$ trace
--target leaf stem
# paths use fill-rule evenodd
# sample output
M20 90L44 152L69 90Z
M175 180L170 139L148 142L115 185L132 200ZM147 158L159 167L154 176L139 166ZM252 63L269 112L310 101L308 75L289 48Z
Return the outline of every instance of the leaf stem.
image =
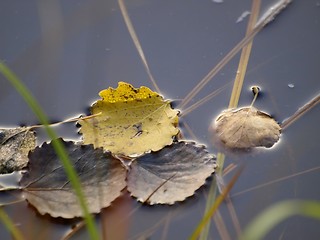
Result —
M260 90L260 88L256 86L254 86L253 85L252 90L254 94L254 97L250 105L250 109L252 107L256 100Z
M87 116L74 118L73 118L57 122L53 123L50 123L49 126L51 127L61 124L73 122L81 120L86 120L97 117L98 116L102 114L101 112ZM45 127L45 125L41 124L37 125L35 125L27 127L27 128L31 129Z

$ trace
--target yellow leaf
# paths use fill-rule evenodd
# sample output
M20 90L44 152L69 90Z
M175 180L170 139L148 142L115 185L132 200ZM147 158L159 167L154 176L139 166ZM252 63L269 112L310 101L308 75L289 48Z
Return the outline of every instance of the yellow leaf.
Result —
M106 150L108 150L115 154L120 154L128 156L137 156L151 150L156 151L162 149L163 147L172 143L173 136L177 135L179 131L177 127L178 121L178 111L172 109L168 100L164 101L162 96L146 87L135 88L131 85L120 81L116 89L110 88L101 91L99 94L102 99L95 102L90 109L92 114L102 113L94 118L79 121L81 127L80 131L83 135L83 140L85 144L94 144L95 147L102 147Z

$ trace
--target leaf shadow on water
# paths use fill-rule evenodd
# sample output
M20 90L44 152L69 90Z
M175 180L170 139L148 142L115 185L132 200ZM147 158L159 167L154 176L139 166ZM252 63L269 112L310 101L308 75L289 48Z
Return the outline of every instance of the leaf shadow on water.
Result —
M301 183L310 184L310 180L306 179L305 182L303 179L294 177L300 172L300 176L307 175L316 180L316 176L312 177L312 172L315 173L319 170L309 161L305 163L301 163L300 159L305 157L309 159L315 156L305 153L310 150L314 152L315 144L311 142L309 147L305 147L303 151L298 151L301 144L295 139L299 138L307 140L308 136L297 129L301 128L306 128L307 131L311 129L307 126L309 121L314 126L316 126L313 119L317 116L314 111L310 111L310 117L306 114L302 120L301 118L302 123L297 122L297 124L284 133L283 139L270 151L251 156L240 157L248 164L244 172L244 178L240 177L240 178L231 194L232 199L236 206L237 212L240 218L240 222L244 224L248 222L255 213L258 213L263 208L271 203L283 198L288 197L303 196L303 193L301 196L301 190L303 191L304 195L315 198L317 197L316 193L311 194L306 190L302 189ZM258 52L253 58L252 62L257 61L258 64L253 66L251 69L248 69L248 86L254 85L252 83L259 85L266 90L265 98L258 101L259 108L265 109L273 114L276 108L280 109L275 118L282 120L286 117L289 116L311 96L315 93L310 90L307 90L296 82L294 89L290 89L286 86L288 81L295 81L292 79L286 80L284 84L279 84L279 91L277 91L274 82L268 83L271 78L276 75L268 75L265 70L269 65L270 61L275 59L278 64L285 59L281 58L282 51L289 51L282 46L284 50L271 54L272 50L268 49L264 50L260 50L260 47L266 46L270 48L268 44L264 43L269 40L266 35L274 33L274 29L282 28L283 29L287 25L281 25L281 21L285 21L287 17L291 18L285 24L289 24L290 21L294 21L290 14L292 13L288 13L277 21L259 37L256 43L260 43L260 46L253 50ZM209 125L212 118L216 114L227 105L228 96L224 97L231 90L228 88L217 97L192 112L185 117L185 121L189 128L193 130L194 134L199 140L199 142L203 142L210 146L209 138L207 135L207 128ZM196 200L190 198L185 204L181 204L186 207L176 215L173 214L166 220L171 222L172 227L169 227L167 236L180 236L177 230L173 229L180 227L193 229L197 222L201 218L201 214L196 214L196 211L189 210L192 208L196 208L199 212L203 212L205 190L200 190L196 197ZM113 87L118 80L125 80L131 77L137 79L142 79L141 82L137 81L136 86L149 84L147 77L140 73L136 75L132 68L128 67L128 75L119 72L119 76L112 76L112 73L107 74L107 79L111 79L108 83L98 81L94 87L94 84L86 85L82 83L82 90L78 91L82 94L87 96L85 102L78 100L81 106L77 107L76 111L81 111L83 107L83 103L91 101L95 97L97 91L106 87L106 86L113 85ZM171 208L156 207L152 208L142 206L137 210L137 214L132 215L133 219L141 219L146 218L147 220L143 221L141 220L141 223L130 223L129 232L131 236L138 236L139 232L143 232L147 225L143 225L150 219L154 219L160 216L166 215L167 211L171 212ZM27 50L33 53L22 56L15 61L11 62L13 66L25 74L37 68L35 62L29 61L30 57L36 54L38 51L37 43L35 43L33 48ZM166 94L175 98L180 98L185 95L184 93L190 91L190 85L183 87L180 81L175 85L180 85L180 86L170 87L175 84L169 81L168 83L163 80L161 81L158 80L159 87L165 90ZM90 15L95 17L85 23L87 25L93 24L104 16L103 14L104 8L100 6L100 8L91 4L87 4L80 7L82 8L74 12L71 19L75 20L77 15L83 16L82 12L87 12L83 9L90 7L91 10L97 10L95 14ZM152 38L148 39L145 35L145 39L141 39L142 46L145 48L150 67L158 75L160 71L163 71L162 65L159 71L156 65L159 60L153 60L158 56L154 56L150 53L152 48L148 45L155 43L150 43ZM136 3L131 3L129 12L132 16L133 20L138 22L140 12L144 11L149 18L152 13L152 8L150 13L144 10L151 5L147 5L133 6ZM103 78L95 72L97 69L102 72L106 71L92 66L95 64L89 63L92 70L85 72L86 77L90 76L90 79L106 79L104 74ZM72 21L68 21L69 23L65 25L66 29L72 29L72 31L65 31L67 37L77 36L77 31L82 29L81 24L75 25L79 27L73 29L69 26L72 26ZM235 236L232 229L231 225L224 207L222 207L220 211L222 216L226 218L225 223L232 236ZM172 74L171 77L186 77L181 72L182 64L186 62L182 58L183 63L179 64L172 70L167 70L172 72L176 71L181 74ZM268 69L268 71L275 70L274 74L278 74L279 78L283 78L288 71L278 68L275 63L275 69ZM292 190L293 194L284 195L280 193L280 190L286 187L286 179L292 181L294 178L293 185L289 183L288 188L285 192ZM290 101L294 97L299 97L299 94L293 92L301 87L304 91L303 98ZM142 22L141 25L135 26L139 34L139 35L149 27L143 28L148 25ZM162 234L162 229L158 230L154 228L153 233L155 238L161 238ZM291 10L296 14L300 12L297 9L299 3L294 2L292 6L287 10L290 11L291 7L296 10ZM242 96L243 101L241 105L249 99L248 95L251 94L243 91ZM67 113L63 113L56 111L59 117L68 115L72 108L68 108ZM255 186L259 189L253 191L253 190L242 193L243 189L249 189ZM188 221L192 215L191 212L197 215L199 219ZM208 85L208 89L215 89L219 87L212 83ZM140 60L127 55L129 61L136 62ZM217 232L214 226L209 235L216 236ZM40 99L44 99L44 105L50 97L50 93L48 97L42 97L39 93ZM308 87L313 87L317 90L318 85L314 84L311 82ZM164 40L162 38L162 42L157 43L159 48L163 48L163 44ZM231 158L226 160L238 163L242 160L235 160ZM234 73L235 66L231 64L230 68L232 73ZM281 44L282 39L272 35L280 42L276 44L282 45ZM20 70L27 62L28 64L25 71ZM160 78L162 79L170 79L168 74ZM267 55L265 59L261 60L258 55L262 56ZM268 103L271 98L274 103L274 106ZM27 116L26 121L33 122L31 118ZM191 46L186 40L186 46L190 48L191 52ZM222 85L233 77L225 77L226 81ZM184 135L188 138L189 134L184 130ZM45 227L51 226L47 221L44 225ZM181 50L177 47L177 51L176 55L178 55ZM91 38L91 43L96 43L95 39ZM103 62L113 66L108 60ZM198 74L202 69L196 72L198 73L197 80L202 73ZM226 69L225 74L228 75L232 75ZM278 185L274 185L271 181L276 181ZM142 68L138 63L135 68ZM216 61L211 59L209 65ZM314 135L313 139L316 143L317 138ZM229 180L228 175L225 179L226 183ZM290 46L290 54L292 55L291 49L295 47ZM126 61L123 64L124 66L129 65ZM295 68L294 62L293 64L291 60L292 68ZM110 7L116 8L116 4L114 4ZM212 103L215 101L222 103L220 104ZM292 24L299 27L299 23L295 22L297 24ZM271 160L273 159L279 159L278 162ZM263 70L261 74L258 74L259 70ZM282 96L287 94L288 100L285 100L286 96ZM94 47L90 46L89 52ZM22 116L20 114L20 119L17 121L21 121ZM160 59L164 59L166 58L161 58L162 54L160 53ZM311 75L304 77L309 79ZM204 125L206 126L202 128L198 126ZM36 93L38 88L34 87ZM262 198L267 195L266 200ZM163 225L166 221L164 219L162 223ZM282 27L277 27L279 23ZM241 34L243 34L243 29L241 29ZM208 70L212 66L207 66ZM45 74L45 69L41 71ZM204 90L204 95L208 90ZM285 165L288 169L283 169ZM55 228L54 223L51 228ZM281 231L286 231L282 227ZM290 67L290 58L288 64ZM78 96L75 92L75 98ZM49 105L47 109L51 110ZM120 15L119 11L117 20ZM215 54L219 53L218 49ZM184 71L188 72L185 67ZM54 93L58 94L59 90ZM90 56L90 52L86 54ZM109 55L115 56L113 53ZM68 71L72 71L71 67ZM70 87L68 91L72 91ZM54 108L51 112L55 112ZM140 10L134 7L141 8ZM53 37L53 34L48 31ZM90 73L93 73L91 78ZM298 78L293 78L297 81ZM121 204L118 205L121 209ZM316 231L312 230L313 234ZM236 38L235 42L239 40ZM220 51L227 51L224 49ZM128 76L132 74L134 76ZM266 186L263 188L260 186ZM11 209L13 213L15 211Z

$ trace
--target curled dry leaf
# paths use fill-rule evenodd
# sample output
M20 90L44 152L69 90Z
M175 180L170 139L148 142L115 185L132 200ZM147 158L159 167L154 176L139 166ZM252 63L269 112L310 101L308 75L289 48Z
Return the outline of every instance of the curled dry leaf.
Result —
M267 148L271 147L279 140L281 129L279 125L271 116L266 113L260 111L253 107L245 107L243 108L224 111L216 120L215 123L215 130L219 138L226 146L230 148L241 149L247 149L262 146Z
M0 129L0 174L10 173L14 171L20 170L26 166L28 162L28 155L29 151L34 149L36 146L36 140L34 132L28 128L24 127L17 127L19 128L5 129Z
M207 152L203 146L199 146L192 142L188 142L180 141L166 147L159 151L146 154L133 161L127 179L127 188L130 193L140 201L150 204L172 204L178 201L182 201L186 198L194 194L194 192L204 184L206 179L215 171L216 164L215 157Z
M23 188L25 198L32 205L42 214L48 213L53 217L73 218L82 216L82 211L76 195L56 154L51 143L50 144L44 143L41 147L37 147L34 151L29 154L30 160L27 167L27 172L23 174L20 184ZM90 213L99 213L101 209L107 206L120 195L121 191L126 185L125 179L126 171L119 160L115 159L109 152L103 152L102 148L94 149L92 145L79 145L72 142L65 142L61 140L66 149L70 160L80 180L85 197L87 201Z
M173 136L177 135L179 131L177 127L178 121L178 111L171 108L169 101L164 101L162 96L146 87L134 88L129 84L120 81L117 89L109 88L98 93L102 99L94 103L91 108L91 114L102 113L95 118L84 120L79 120L81 127L80 131L83 135L83 140L85 144L94 144L95 147L102 147L106 150L108 150L115 154L130 156L137 156L151 150L156 151L172 143Z

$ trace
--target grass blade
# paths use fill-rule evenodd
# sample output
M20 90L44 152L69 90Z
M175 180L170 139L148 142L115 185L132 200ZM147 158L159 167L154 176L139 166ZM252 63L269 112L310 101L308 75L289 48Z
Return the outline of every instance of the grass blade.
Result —
M203 218L205 217L210 210L211 206L215 203L217 190L219 187L218 182L219 176L221 179L224 164L225 156L224 154L220 153L218 153L217 156L217 162L218 168L217 170L215 179L212 181L208 195L208 196L205 209ZM210 228L210 224L211 220L209 219L201 232L199 239L204 240L208 239L208 236Z
M255 240L262 239L267 233L271 231L271 229L284 220L290 217L295 215L299 215L311 218L314 218L320 221L320 202L314 201L289 200L288 200L273 205L265 210L256 217L252 221L245 230L241 239L244 240Z
M228 184L224 189L221 194L217 197L215 202L214 203L206 213L204 217L201 220L196 228L192 234L189 239L192 240L196 240L206 226L209 221L216 211L220 205L226 197L234 185L241 174L243 167L239 169Z
M216 198L217 188L216 178L214 178L211 183L207 199L206 204L205 210L204 212L204 216L202 217L206 217L205 216L210 209L211 206L213 205ZM210 219L207 224L203 227L203 231L202 229L199 239L200 240L205 240L208 238L210 227L210 221L211 223Z
M81 188L81 185L78 177L72 165L69 160L69 158L61 142L57 139L58 137L54 131L49 127L49 123L48 119L44 113L40 106L36 100L25 86L13 72L4 64L0 62L0 71L7 79L16 90L23 98L26 103L27 103L38 119L44 127L48 135L52 140L53 146L58 156L59 157L68 177L77 196L84 215L84 219L91 239L99 240L99 235L94 222L93 216L89 212L85 198Z
M22 233L20 231L14 224L11 220L9 216L5 213L1 207L0 208L0 218L5 227L7 228L12 235L14 240L22 240L24 239Z

